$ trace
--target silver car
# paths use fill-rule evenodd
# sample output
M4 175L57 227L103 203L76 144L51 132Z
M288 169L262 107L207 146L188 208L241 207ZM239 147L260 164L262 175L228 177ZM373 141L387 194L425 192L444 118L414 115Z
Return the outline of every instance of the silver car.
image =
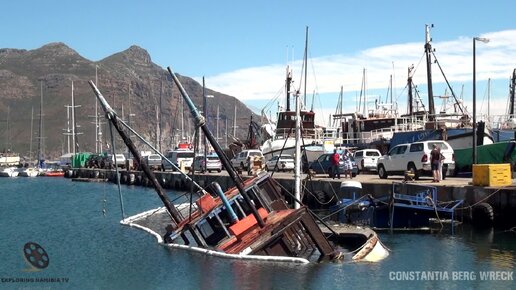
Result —
M209 155L207 156L206 157L206 163L204 157L205 156L196 156L193 162L193 167L195 171L199 171L203 173L206 171L210 172L214 171L221 172L222 168L222 164L218 156L216 155Z

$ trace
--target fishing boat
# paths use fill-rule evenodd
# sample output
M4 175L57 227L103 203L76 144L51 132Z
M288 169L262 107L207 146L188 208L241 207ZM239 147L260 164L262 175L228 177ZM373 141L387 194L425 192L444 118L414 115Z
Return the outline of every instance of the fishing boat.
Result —
M465 201L461 199L444 202L437 200L437 188L432 186L399 182L393 182L391 193L374 197L370 195L362 193L362 187L359 181L342 182L338 201L330 207L330 211L336 214L341 222L354 224L371 226L372 228L381 230L386 229L396 230L403 229L429 229L434 225L442 226L444 221L449 221L453 226L459 223L455 218L455 211Z
M408 117L426 115L424 127L417 130L412 130L401 132L395 132L390 141L391 148L399 144L430 140L442 140L447 141L454 149L473 148L473 121L475 118L466 109L462 100L458 99L449 83L435 54L431 44L430 30L432 26L426 25L425 30L425 49L427 72L428 100L428 112L413 110L414 103L419 104L412 96L413 86L411 82L412 77L409 70L409 108ZM431 66L437 64L446 82L451 93L451 97L446 94L443 96L437 96L433 95L432 74ZM478 122L476 129L476 145L484 145L493 143L493 134L490 125L483 122ZM442 99L443 103L440 110L436 110L434 100L437 97ZM452 98L451 107L447 101Z
M277 120L275 125L267 124L270 128L275 127L272 134L271 138L264 141L260 148L264 156L265 160L269 160L272 156L287 154L293 155L295 150L296 142L294 138L296 113L291 104L292 92L300 93L299 91L292 88L292 70L287 65L285 85L286 107L277 113ZM301 147L306 153L307 162L315 161L322 153L334 151L335 141L338 137L337 131L328 130L315 124L315 113L313 109L308 110L305 103L300 110L302 142ZM306 29L306 37L304 63L304 70L306 73L307 67L307 60L308 26ZM306 74L305 76L305 101L306 103Z
M242 180L217 142L211 131L207 128L204 117L198 111L175 74L168 68L169 73L189 107L198 128L200 128L220 158L235 186L224 192L216 183L205 190L190 179L199 189L192 198L195 202L173 204L157 180L153 172L141 161L142 169L163 203L165 207L122 219L122 224L139 228L155 235L159 243L168 247L185 249L209 255L227 258L305 263L312 261L338 260L347 257L340 245L344 239L338 232L327 226L329 233L334 239L328 239L309 210L304 205L293 209L289 207L281 195L276 182L268 173L263 173L246 181ZM125 128L132 130L111 108L93 82L89 83L105 111L110 123L121 136L136 160L142 160L141 155L125 132ZM373 261L384 258L388 253L377 238L373 237L349 252L349 260L360 260ZM383 250L383 255L377 252Z

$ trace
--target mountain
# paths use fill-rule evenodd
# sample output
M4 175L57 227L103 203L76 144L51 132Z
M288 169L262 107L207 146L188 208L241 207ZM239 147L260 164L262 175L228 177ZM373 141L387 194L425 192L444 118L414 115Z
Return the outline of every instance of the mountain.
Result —
M67 127L67 106L71 106L72 80L74 85L75 111L78 135L79 150L95 152L95 107L96 99L87 81L97 79L97 86L119 116L129 122L129 110L131 126L144 137L153 144L157 143L157 131L156 110L161 111L162 151L174 147L181 139L181 113L184 112L184 126L183 136L193 136L194 127L189 111L182 104L180 93L166 70L155 64L146 50L134 45L127 49L96 62L88 60L63 43L51 43L34 50L28 50L5 48L0 50L0 152L11 150L29 157L31 124L31 113L34 109L32 157L37 155L39 142L38 138L41 95L43 99L42 114L42 151L45 159L55 158L68 151L67 138L64 134ZM237 112L237 126L236 137L242 140L246 138L250 116L257 120L257 116L236 98L206 88L206 94L215 96L208 100L208 124L215 136L217 103L220 109L219 134L221 145L225 145L226 119L228 125L227 132L232 133L235 105ZM184 87L199 110L202 110L203 93L202 85L191 78L177 74ZM104 151L110 143L109 128L104 119L102 110L99 105L98 110L101 117L102 145ZM121 149L123 144L119 141L114 144ZM144 150L142 143L136 143ZM10 113L7 119L8 108Z

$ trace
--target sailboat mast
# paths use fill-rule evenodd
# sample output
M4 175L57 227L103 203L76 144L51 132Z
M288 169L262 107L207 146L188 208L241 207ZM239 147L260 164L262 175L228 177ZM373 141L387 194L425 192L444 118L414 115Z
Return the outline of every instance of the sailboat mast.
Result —
M234 113L234 117L233 132L233 137L236 138L236 131L237 127L236 123L237 113L236 103L236 99L235 98Z
M67 120L66 129L66 133L63 134L66 135L67 141L67 153L69 153L71 152L70 143L70 134L71 136L70 127L70 111L71 107L67 105L66 104Z
M184 127L184 110L183 99L180 99L180 103L181 119L181 138L180 142L183 142L184 138L185 140Z
M219 141L219 122L220 116L219 105L217 105L217 109L216 122L216 139L218 143Z
M40 116L39 123L38 144L38 167L41 167L41 162L43 155L43 139L42 141L43 135L43 85L43 80L40 80L40 110L39 114Z
M156 127L156 141L155 145L161 153L159 138L159 133L160 131L159 126L160 128L159 121L159 105L156 105L155 109Z
M72 118L72 134L73 154L75 155L78 150L78 148L76 138L76 129L75 112L74 93L74 85L72 80L72 106L71 110L72 110L71 114Z
M32 161L33 140L33 126L34 112L34 108L32 105L31 112L31 122L30 139L29 158L29 162L31 162L32 164L33 159Z
M7 109L7 117L6 122L7 126L6 135L6 150L10 151L11 148L10 141L10 107L8 104Z
M335 113L333 120L333 122L331 122L331 115L330 118L330 123L333 127L337 127L339 124L339 120L341 120L343 112L342 104L343 102L343 86L341 85L338 101ZM334 117L336 116L340 116L338 118Z
M425 37L425 49L427 68L427 72L428 94L428 98L429 112L428 110L429 118L427 118L431 121L435 121L435 109L433 95L432 81L431 66L432 61L431 57L432 51L430 33L430 28L434 26L433 25L429 26L430 25L425 25L425 32L426 30Z

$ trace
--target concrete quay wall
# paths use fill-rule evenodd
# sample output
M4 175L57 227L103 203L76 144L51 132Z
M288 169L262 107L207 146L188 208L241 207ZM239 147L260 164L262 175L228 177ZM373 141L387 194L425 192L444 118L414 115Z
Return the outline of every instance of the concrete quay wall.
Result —
M463 219L467 220L471 218L472 207L481 203L487 203L492 206L495 216L495 222L501 224L512 223L516 222L516 185L501 187L484 187L471 185L471 178L449 178L439 183L431 183L431 179L423 178L412 183L430 185L437 187L439 201L449 201L459 199L464 199L464 205L460 206ZM361 182L364 194L370 194L374 197L379 197L391 192L393 181L402 181L402 177L385 179L380 179L375 175L362 174L352 179ZM334 179L317 176L303 181L304 187L312 192L319 191L332 195L339 192L341 182L349 179ZM184 191L190 190L190 184L185 176L177 172L167 172L155 171L156 178L165 189ZM80 168L72 171L66 176L84 180L93 179L104 179L111 182L116 182L115 170L93 169ZM235 185L224 170L222 173L196 173L192 178L203 188L216 180L224 190ZM120 170L121 184L130 184L138 186L151 186L149 182L142 172ZM274 177L278 182L287 197L286 191L294 192L294 179L292 173L274 173ZM250 178L244 174L243 178Z

